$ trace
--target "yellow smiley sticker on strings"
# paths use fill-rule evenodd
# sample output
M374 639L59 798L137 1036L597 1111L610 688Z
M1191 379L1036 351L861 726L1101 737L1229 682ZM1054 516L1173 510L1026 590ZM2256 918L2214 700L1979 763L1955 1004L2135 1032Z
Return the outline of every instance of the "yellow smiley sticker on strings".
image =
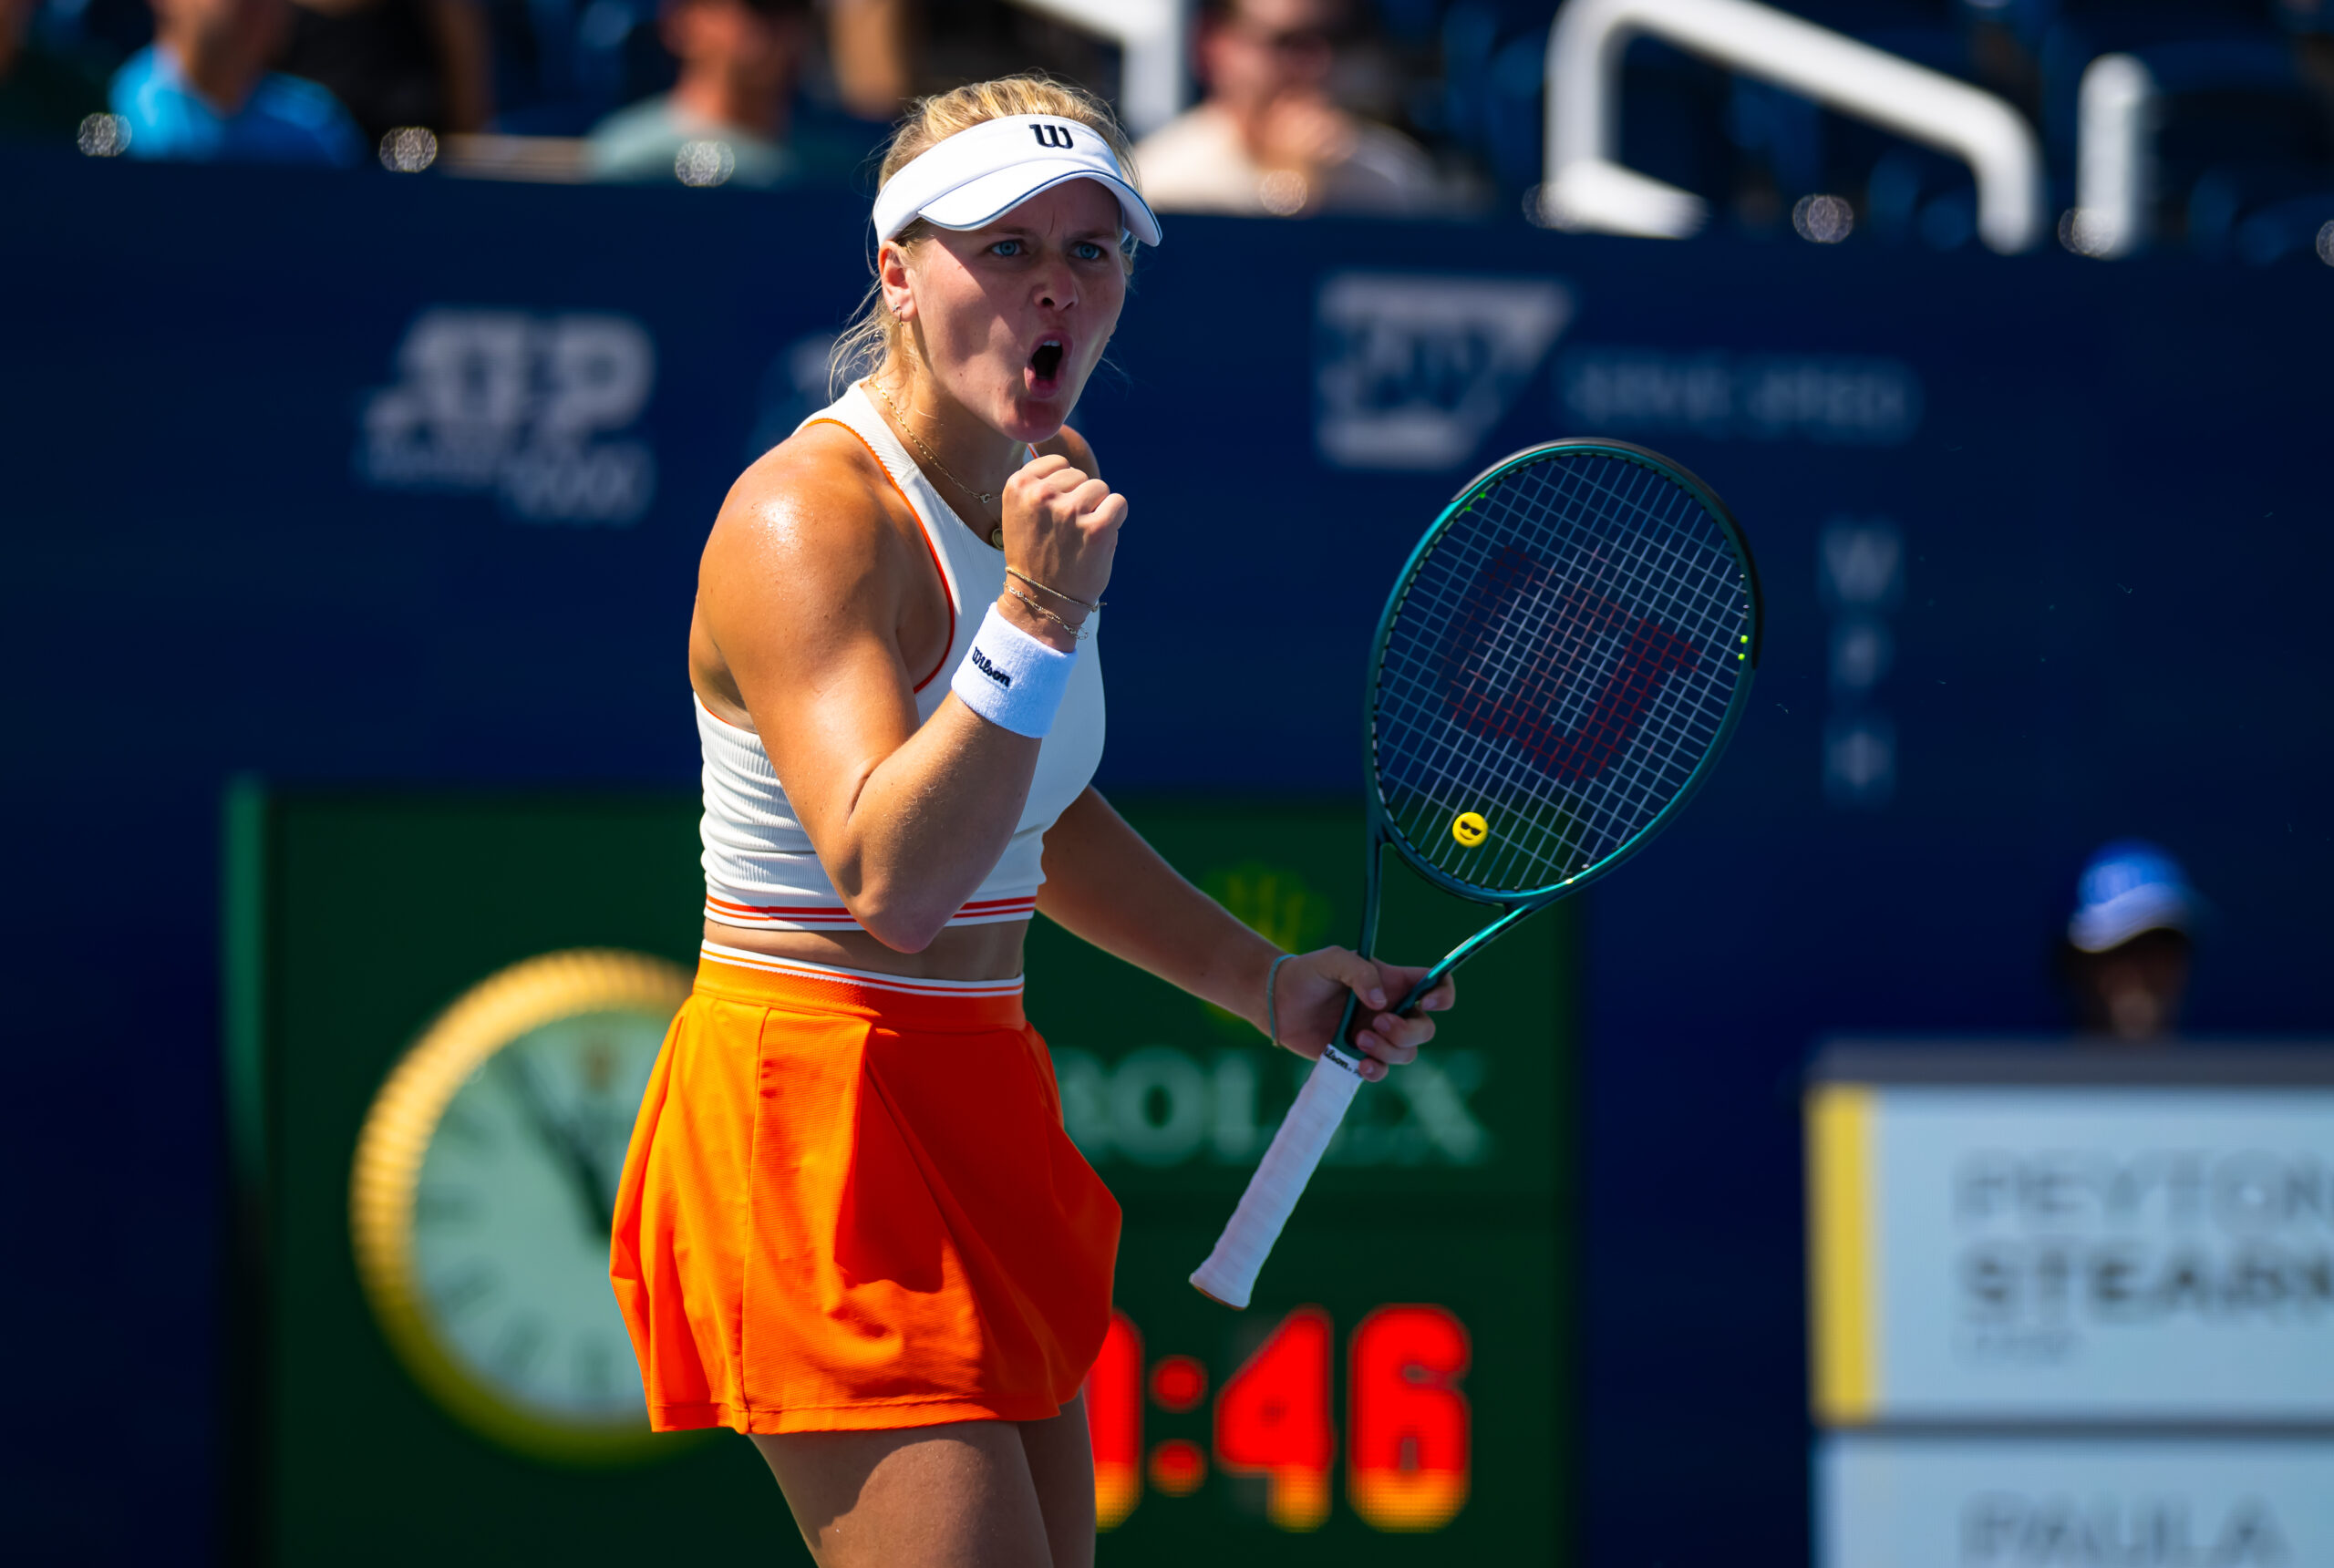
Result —
M1456 817L1451 826L1451 836L1462 847L1472 848L1482 844L1488 835L1488 824L1484 817L1470 810Z

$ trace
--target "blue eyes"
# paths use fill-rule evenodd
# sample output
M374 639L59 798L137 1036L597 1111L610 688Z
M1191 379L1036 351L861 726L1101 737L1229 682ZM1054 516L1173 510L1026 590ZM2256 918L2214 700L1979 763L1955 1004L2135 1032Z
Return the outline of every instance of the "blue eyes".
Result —
M988 248L991 254L1002 259L1013 259L1028 253L1028 247L1025 242L1016 239L1006 239L995 242ZM1102 260L1108 253L1104 247L1092 242L1077 242L1069 249L1074 259L1084 262Z

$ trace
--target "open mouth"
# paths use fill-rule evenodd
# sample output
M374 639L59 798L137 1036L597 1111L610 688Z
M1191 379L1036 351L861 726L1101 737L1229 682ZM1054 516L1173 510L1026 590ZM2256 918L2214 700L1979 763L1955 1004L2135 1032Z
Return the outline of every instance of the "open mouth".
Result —
M1064 357L1064 346L1059 340L1048 339L1040 344L1034 352L1029 361L1030 368L1036 379L1040 382L1051 381L1058 376Z

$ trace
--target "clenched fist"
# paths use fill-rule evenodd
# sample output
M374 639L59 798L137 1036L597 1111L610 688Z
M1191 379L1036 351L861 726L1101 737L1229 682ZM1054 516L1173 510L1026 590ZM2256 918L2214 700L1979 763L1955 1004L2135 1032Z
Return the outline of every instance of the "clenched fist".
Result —
M1120 529L1127 514L1127 501L1099 479L1089 476L1059 454L1039 456L1008 479L1003 492L1004 550L1007 564L1028 579L1081 601L1099 602L1110 577ZM1075 645L1073 633L1012 596L1017 586L1072 626L1079 625L1087 612L1076 604L1008 580L1008 593L999 600L1001 610L1020 627L1051 645L1065 649Z

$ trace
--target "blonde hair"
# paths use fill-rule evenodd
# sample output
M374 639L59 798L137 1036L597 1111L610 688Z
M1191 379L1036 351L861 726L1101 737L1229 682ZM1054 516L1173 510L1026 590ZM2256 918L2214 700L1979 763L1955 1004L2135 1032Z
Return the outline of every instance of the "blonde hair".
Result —
M1140 190L1130 140L1106 102L1084 88L1041 74L1024 73L966 85L914 101L896 127L880 167L879 189L915 158L946 138L990 120L1023 115L1046 115L1080 121L1107 141L1130 184ZM830 357L830 396L841 385L880 371L911 353L906 325L884 307L879 274L834 346ZM931 239L933 227L918 217L892 241L905 249ZM1124 247L1126 264L1131 268L1131 242Z

